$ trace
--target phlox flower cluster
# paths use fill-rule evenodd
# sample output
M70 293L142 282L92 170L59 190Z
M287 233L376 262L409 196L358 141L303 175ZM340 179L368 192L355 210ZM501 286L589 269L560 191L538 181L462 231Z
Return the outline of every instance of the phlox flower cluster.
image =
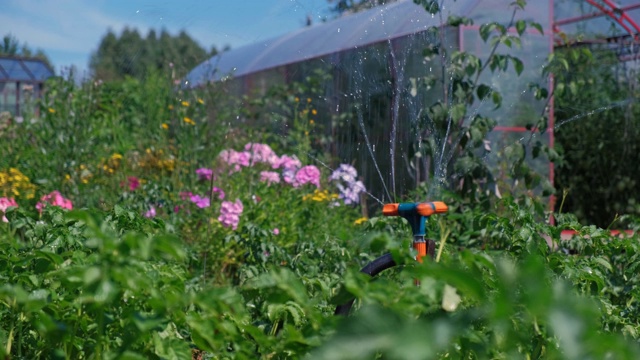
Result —
M245 145L244 150L239 152L232 149L228 149L224 150L219 154L219 158L226 163L231 166L231 172L235 172L239 171L244 167L249 167L261 163L269 164L274 169L281 167L281 160L268 144L250 143Z
M262 171L260 174L260 181L265 182L269 185L273 183L280 183L281 179L280 178L280 174L276 172L270 171Z
M248 152L250 156L250 160L251 164L264 163L270 164L272 165L279 160L278 156L276 154L269 145L265 144L255 143L247 143L244 148L245 152Z
M241 215L243 211L243 206L242 202L237 198L235 202L225 201L222 202L220 211L220 215L217 219L226 227L231 227L236 231Z
M190 197L190 201L195 204L198 208L206 208L210 206L210 198L208 197L203 197L199 195L193 195Z
M360 194L366 190L364 185L361 181L357 180L357 172L355 168L348 164L342 164L330 175L329 180L335 182L339 192L339 198L343 200L345 204L349 205L354 204L358 204L360 201Z
M48 204L50 205L57 206L61 207L65 209L71 210L73 207L71 200L65 198L61 195L59 191L54 191L49 194L43 196L40 201L36 205L36 209L41 213L43 208Z
M211 180L213 177L213 170L208 168L200 168L195 171L198 176L198 178L200 181Z
M298 187L307 184L312 184L319 188L320 186L320 175L321 175L319 170L316 166L312 165L308 165L301 168L296 172L295 176L295 180L293 184L294 187Z
M218 157L224 162L231 167L231 172L235 172L239 171L244 167L250 167L260 164L265 164L273 170L281 170L281 175L274 171L262 171L260 174L261 181L266 182L270 185L274 183L279 183L282 181L295 187L299 187L306 184L311 184L320 187L320 171L315 165L308 165L303 167L301 161L295 156L284 155L278 156L267 144L249 143L244 146L244 151L240 152L231 149L223 150Z
M285 154L278 158L273 161L271 165L273 169L280 169L287 170L289 169L296 170L302 166L301 162L295 155L289 156Z
M14 198L11 198L4 197L0 198L0 212L2 215L2 219L0 219L4 222L8 222L8 220L5 215L6 211L9 207L18 207L18 205Z
M244 167L248 167L250 164L250 154L247 152L239 152L232 149L228 149L223 151L219 154L219 158L230 166L231 166L231 172L236 172L240 171Z

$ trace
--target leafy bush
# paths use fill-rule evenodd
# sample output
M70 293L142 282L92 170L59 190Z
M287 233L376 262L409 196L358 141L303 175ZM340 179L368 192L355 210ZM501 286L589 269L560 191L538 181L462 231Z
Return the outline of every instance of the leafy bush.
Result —
M437 260L417 264L409 247L410 231L401 218L364 217L357 199L363 187L346 163L333 173L314 165L308 152L313 144L327 145L309 134L314 108L300 100L305 95L279 92L254 104L257 109L279 109L271 114L288 136L228 123L236 117L232 102L216 85L188 93L173 88L170 80L152 76L143 81L128 79L118 83L76 85L58 78L52 81L41 107L42 118L8 125L0 135L8 146L0 148L0 280L0 356L8 358L129 358L133 359L274 358L567 358L638 358L638 235L620 239L595 226L582 226L573 215L554 214L558 224L548 225L544 206L530 197L505 194L501 200L486 192L478 196L479 183L460 194L441 194L451 212L430 219L428 229L438 243ZM388 251L400 265L372 282L358 269ZM476 118L480 122L456 129L458 141L479 140L492 123ZM450 80L470 86L472 98L488 96L490 91L467 74ZM356 297L358 306L348 319L332 316L336 305L352 297ZM522 175L523 154L514 149L515 169ZM505 29L499 29L495 44L512 39ZM458 116L466 116L465 98L456 98L452 105L464 110ZM562 230L576 230L573 240L561 242ZM455 143L455 150L474 155L464 144ZM628 216L626 223L637 230L640 225ZM419 188L421 200L432 189ZM463 177L473 175L469 168L458 173ZM459 61L476 61L456 53Z
M608 228L621 214L640 215L639 191L638 180L640 173L637 165L640 140L640 108L636 101L630 101L639 95L634 87L638 80L630 73L626 76L620 76L616 57L607 53L592 53L586 49L576 48L557 53L557 57L564 60L568 70L557 72L555 93L557 147L562 156L562 161L557 164L556 187L566 191L566 198L557 204L558 210L574 213L583 224L592 224ZM623 228L628 224L618 223L612 226Z

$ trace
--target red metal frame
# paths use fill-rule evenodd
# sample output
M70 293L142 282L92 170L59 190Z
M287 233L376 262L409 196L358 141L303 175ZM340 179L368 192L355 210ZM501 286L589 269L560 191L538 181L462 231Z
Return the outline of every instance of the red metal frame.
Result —
M628 16L628 11L640 8L640 3L630 5L623 7L619 7L610 0L600 0L605 5L603 5L595 0L585 0L585 1L599 10L600 11L584 15L555 21L553 25L553 30L557 33L561 32L559 26L569 24L586 20L602 16L607 16L613 19L633 37L635 41L640 40L640 25L635 20Z

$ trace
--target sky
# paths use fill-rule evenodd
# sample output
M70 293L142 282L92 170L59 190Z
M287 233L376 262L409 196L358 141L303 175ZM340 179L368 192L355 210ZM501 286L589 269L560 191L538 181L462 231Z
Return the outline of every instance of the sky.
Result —
M22 44L26 43L32 50L42 48L49 57L58 73L62 68L75 65L83 75L88 69L88 64L91 53L96 50L102 38L111 28L118 36L125 27L136 28L144 37L150 29L165 29L174 35L183 29L207 50L214 46L220 50L228 45L234 48L247 44L275 37L303 27L308 15L317 23L327 16L329 4L327 0L0 0L0 37L11 33Z

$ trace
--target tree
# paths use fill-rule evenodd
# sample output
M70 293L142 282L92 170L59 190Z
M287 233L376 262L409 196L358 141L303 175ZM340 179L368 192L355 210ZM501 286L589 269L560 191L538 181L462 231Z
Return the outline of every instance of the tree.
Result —
M9 34L8 34L3 37L2 48L0 49L0 53L6 55L18 55L19 42L18 41L13 35Z
M397 0L327 0L330 5L330 12L334 13L338 17L346 13L353 13L368 9L396 1Z
M51 61L46 54L43 49L36 49L35 52L29 47L27 43L21 44L17 38L10 33L3 37L2 42L0 45L0 55L5 55L19 57L32 58L36 58L42 60L46 64L52 69Z
M102 39L96 52L91 55L90 68L95 76L104 80L115 80L130 77L141 79L153 71L170 72L177 77L183 76L194 67L209 57L219 53L214 45L209 52L203 48L183 30L177 36L173 36L164 29L159 34L154 30L150 30L145 38L141 37L136 29L125 28L119 37L110 30Z

